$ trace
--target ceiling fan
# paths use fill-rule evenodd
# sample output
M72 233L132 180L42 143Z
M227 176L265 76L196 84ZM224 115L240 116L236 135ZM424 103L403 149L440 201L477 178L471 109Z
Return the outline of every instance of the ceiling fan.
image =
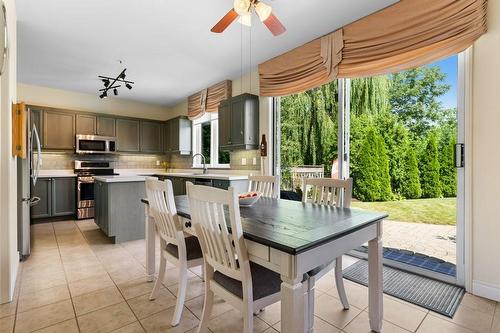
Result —
M233 8L210 30L215 33L221 33L235 20L239 17L238 21L244 25L251 26L251 19L253 11L255 11L262 22L271 32L274 36L278 36L286 31L286 29L283 25L273 13L271 6L270 6L259 0L234 0Z

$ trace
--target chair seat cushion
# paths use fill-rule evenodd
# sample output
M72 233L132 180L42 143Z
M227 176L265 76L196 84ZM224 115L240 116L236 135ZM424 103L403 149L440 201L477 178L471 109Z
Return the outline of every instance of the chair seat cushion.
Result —
M250 262L250 266L252 278L253 296L254 301L276 293L280 291L281 280L279 274L257 264ZM239 281L225 275L218 271L214 271L214 280L230 292L240 298L243 298L242 283Z
M187 256L187 260L191 260L201 258L203 257L201 248L198 239L194 236L190 236L185 238ZM178 258L178 246L173 244L167 244L166 249L166 251L175 257Z

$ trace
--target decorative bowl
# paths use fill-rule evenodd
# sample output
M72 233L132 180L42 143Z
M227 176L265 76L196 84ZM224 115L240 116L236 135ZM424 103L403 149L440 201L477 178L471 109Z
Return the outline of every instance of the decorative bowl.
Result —
M259 200L262 195L262 193L258 192L249 192L245 193L239 194L239 205L242 207L249 207Z

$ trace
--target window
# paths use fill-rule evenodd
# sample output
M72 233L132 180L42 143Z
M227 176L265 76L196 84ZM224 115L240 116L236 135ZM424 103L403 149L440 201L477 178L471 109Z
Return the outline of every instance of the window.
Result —
M197 119L193 120L193 154L202 153L205 157L207 167L216 168L229 168L230 159L229 152L225 151L219 151L218 140L218 113L208 113ZM203 165L201 156L197 156L194 160L193 167L202 167Z

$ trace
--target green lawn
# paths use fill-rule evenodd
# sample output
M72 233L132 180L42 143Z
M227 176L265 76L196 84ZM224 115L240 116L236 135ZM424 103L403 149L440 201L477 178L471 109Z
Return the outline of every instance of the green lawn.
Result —
M424 199L406 200L386 202L367 202L353 201L352 206L354 208L360 208L369 210L385 212L389 214L389 219L395 221L435 224L448 225L456 225L456 198L438 198L436 199Z

